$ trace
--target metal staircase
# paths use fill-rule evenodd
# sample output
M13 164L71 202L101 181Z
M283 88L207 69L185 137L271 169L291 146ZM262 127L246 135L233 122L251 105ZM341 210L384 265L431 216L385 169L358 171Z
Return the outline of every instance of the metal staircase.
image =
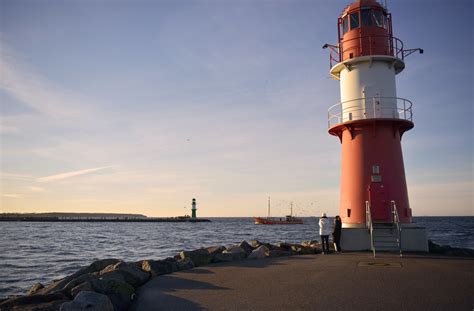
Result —
M400 256L402 256L401 241L401 228L397 210L395 202L391 201L392 222L382 222L384 223L373 222L372 220L370 208L370 203L366 200L366 211L367 227L370 235L371 247L374 256L375 258L376 252L398 252Z

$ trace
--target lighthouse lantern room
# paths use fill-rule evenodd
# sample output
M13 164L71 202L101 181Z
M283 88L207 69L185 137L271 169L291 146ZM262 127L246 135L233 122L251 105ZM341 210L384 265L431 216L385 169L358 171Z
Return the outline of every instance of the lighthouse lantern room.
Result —
M338 40L337 45L326 44L322 47L330 49L330 73L333 78L340 81L340 102L328 108L328 132L339 138L342 148L340 199L340 215L343 223L342 248L356 250L360 249L385 250L411 250L427 250L426 231L412 223L412 212L409 204L401 144L403 134L414 127L411 101L397 96L395 76L405 69L405 57L417 51L423 53L423 49L404 49L403 42L393 36L392 17L385 6L374 0L361 0L353 3L346 8L338 19ZM381 243L379 236L387 236L387 232L392 236Z

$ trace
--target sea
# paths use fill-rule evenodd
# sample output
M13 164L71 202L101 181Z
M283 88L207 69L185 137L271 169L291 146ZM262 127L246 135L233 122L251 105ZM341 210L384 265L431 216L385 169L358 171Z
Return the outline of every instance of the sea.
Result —
M274 243L281 242L300 243L307 240L319 239L317 222L318 218L304 218L304 225L255 225L252 218L212 218L210 223L165 223L61 222L0 222L0 299L15 295L24 294L36 281L45 284L68 275L98 259L117 258L126 261L135 261L147 259L161 259L178 254L181 250L191 250L204 247L236 244L243 240L249 241L255 239L263 242ZM474 217L414 217L414 222L427 228L428 238L437 244L474 249Z

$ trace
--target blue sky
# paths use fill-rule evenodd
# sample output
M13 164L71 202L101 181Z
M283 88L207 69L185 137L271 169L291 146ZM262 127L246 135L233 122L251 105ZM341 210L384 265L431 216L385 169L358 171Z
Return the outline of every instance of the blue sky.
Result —
M337 139L327 134L327 108L339 101L339 83L329 77L328 53L320 46L337 41L337 17L349 2L341 1L10 1L0 0L1 75L0 80L1 119L1 212L89 211L142 213L152 216L171 216L189 213L191 198L197 197L200 216L253 216L265 214L267 197L272 196L274 215L286 214L292 200L299 215L318 215L323 211L333 214L338 213L340 145ZM397 76L397 94L414 102L415 128L404 135L402 143L411 206L415 215L473 215L473 66L471 60L473 53L472 1L455 0L447 5L445 1L389 1L388 7L393 17L394 35L402 40L407 48L422 47L424 55L414 54L406 58L406 69Z

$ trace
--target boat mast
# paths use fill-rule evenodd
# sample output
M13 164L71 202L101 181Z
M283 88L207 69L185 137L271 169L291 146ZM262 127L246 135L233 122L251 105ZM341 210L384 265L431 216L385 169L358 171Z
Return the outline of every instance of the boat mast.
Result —
M267 218L270 218L270 197L268 197L268 214Z
M290 216L292 216L292 208L293 204L291 200L290 211Z

